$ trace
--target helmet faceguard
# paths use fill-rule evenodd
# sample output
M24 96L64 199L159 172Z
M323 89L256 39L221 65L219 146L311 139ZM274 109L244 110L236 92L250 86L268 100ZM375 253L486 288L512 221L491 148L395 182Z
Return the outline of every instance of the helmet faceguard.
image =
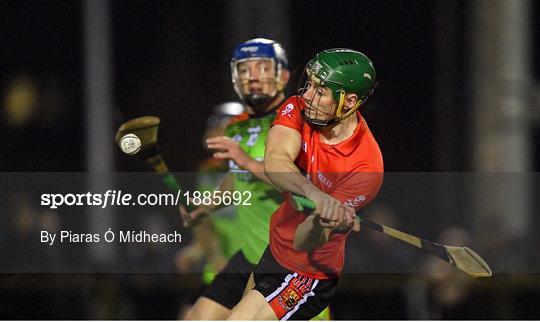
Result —
M231 61L231 71L234 88L240 98L257 113L263 113L276 97L283 92L286 84L282 79L283 70L288 68L287 58L285 52L280 44L272 40L262 38L258 38L247 41L236 48Z
M337 48L339 49L330 49L319 53L310 61L306 64L304 75L306 79L304 86L299 89L299 95L303 97L306 105L303 111L303 116L306 121L314 127L319 128L336 123L350 116L361 106L365 104L368 98L372 93L375 85L376 73L372 63L366 56L359 52L349 49ZM334 102L335 107L332 115L323 117L319 102L323 91L330 91ZM345 106L346 96L349 93L355 93L358 97L356 103L347 109ZM311 87L312 89L310 97L306 97L306 91Z

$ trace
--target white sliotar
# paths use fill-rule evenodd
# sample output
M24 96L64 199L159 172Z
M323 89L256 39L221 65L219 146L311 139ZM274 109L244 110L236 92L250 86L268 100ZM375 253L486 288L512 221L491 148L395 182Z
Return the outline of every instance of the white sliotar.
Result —
M120 147L123 152L127 154L131 155L135 154L139 152L141 148L141 142L140 138L136 135L131 133L128 133L121 138L120 143Z

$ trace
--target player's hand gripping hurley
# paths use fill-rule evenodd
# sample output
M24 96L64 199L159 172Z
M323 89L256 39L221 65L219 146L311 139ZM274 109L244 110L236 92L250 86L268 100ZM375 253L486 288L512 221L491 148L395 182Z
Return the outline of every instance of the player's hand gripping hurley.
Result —
M488 277L493 274L487 263L475 252L467 247L448 246L439 244L416 237L389 227L364 219L358 218L361 223L362 227L366 227L372 229L403 241L435 255L466 273L475 277ZM301 211L313 211L316 205L309 199L298 196L293 196L292 200L296 210Z

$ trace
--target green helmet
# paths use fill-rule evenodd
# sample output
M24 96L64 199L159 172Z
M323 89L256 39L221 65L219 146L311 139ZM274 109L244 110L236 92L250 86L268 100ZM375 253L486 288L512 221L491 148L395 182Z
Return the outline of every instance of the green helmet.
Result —
M347 117L353 113L360 105L364 103L372 92L376 81L376 72L370 59L360 52L351 49L341 48L323 50L319 53L311 60L306 65L306 73L308 78L315 79L320 85L331 89L334 100L339 103L336 112L336 118L326 124L334 123ZM342 110L346 93L354 93L358 95L358 101L356 105L344 113Z

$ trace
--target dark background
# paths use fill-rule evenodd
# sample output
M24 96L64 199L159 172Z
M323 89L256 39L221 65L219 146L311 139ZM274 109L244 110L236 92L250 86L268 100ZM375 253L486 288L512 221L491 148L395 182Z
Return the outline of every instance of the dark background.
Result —
M305 62L318 51L333 47L349 47L362 51L373 60L378 74L378 88L364 112L384 154L386 171L462 171L470 169L465 125L467 118L467 71L465 58L469 50L463 40L467 19L467 2L454 2L453 23L458 32L449 39L437 39L436 3L429 1L338 1L331 4L315 1L294 1L290 3L291 47L287 48L293 77L287 90L292 95ZM162 150L174 171L193 171L204 154L198 138L202 135L204 123L213 106L225 100L237 100L230 82L229 62L231 51L226 44L227 33L224 14L226 2L196 1L111 1L113 58L114 112L116 124L136 116L154 114L165 120L160 129ZM2 68L1 85L5 90L16 77L24 75L34 82L40 97L36 112L26 124L16 127L5 122L1 128L5 143L2 167L3 171L85 171L83 29L81 16L82 4L77 1L2 1L0 62ZM452 51L452 67L462 75L460 81L444 84L445 89L455 94L448 119L441 123L435 116L434 99L439 48ZM451 146L439 147L436 141L441 128L453 129L445 140ZM443 149L455 156L451 165L437 159L438 149ZM130 164L122 164L123 171Z
M377 71L378 87L363 112L381 148L387 172L473 172L471 133L471 45L467 40L471 22L471 3L467 1L347 1L288 1L290 32L285 44L293 77L288 87L288 94L293 94L304 65L317 51L334 47L347 47L359 50L371 58ZM229 63L232 51L229 40L238 36L230 33L226 1L110 1L111 25L114 128L132 117L154 115L161 117L160 148L172 171L181 172L196 171L200 161L207 157L200 140L206 120L214 106L224 101L237 99L230 81ZM0 172L87 172L83 8L83 1L21 1L5 0L0 3L0 136L3 140L0 150ZM92 318L175 319L178 311L178 304L196 293L198 276L171 274L7 274L0 274L0 318L88 319ZM436 301L436 282L426 281L432 318L471 319L507 319L538 318L537 309L540 287L538 276L525 268L524 274L499 272L491 281L474 281L464 301L449 307ZM415 287L418 276L414 274L347 274L343 280L336 298L335 317L345 319L402 319L418 317L411 308L408 286ZM37 98L28 117L15 122L6 107L9 88L21 78L32 84ZM540 6L532 2L532 77L536 82L540 73ZM424 216L412 223L404 218L400 225L415 233L430 231L427 237L435 238L447 221ZM540 129L531 116L530 134L531 150L531 171L539 171ZM131 160L115 150L115 171L147 172L146 164ZM386 185L386 202L399 193L398 188ZM429 197L422 200L428 207L437 207L438 199ZM12 208L2 208L2 222L6 223ZM428 197L430 190L420 184L414 189ZM254 32L244 39L275 36ZM532 249L538 238L533 236L528 241ZM460 77L445 76L448 69ZM404 196L403 208L412 208ZM460 214L453 218L465 220L466 215ZM445 68L441 67L441 57L445 57ZM168 221L175 221L172 210Z

